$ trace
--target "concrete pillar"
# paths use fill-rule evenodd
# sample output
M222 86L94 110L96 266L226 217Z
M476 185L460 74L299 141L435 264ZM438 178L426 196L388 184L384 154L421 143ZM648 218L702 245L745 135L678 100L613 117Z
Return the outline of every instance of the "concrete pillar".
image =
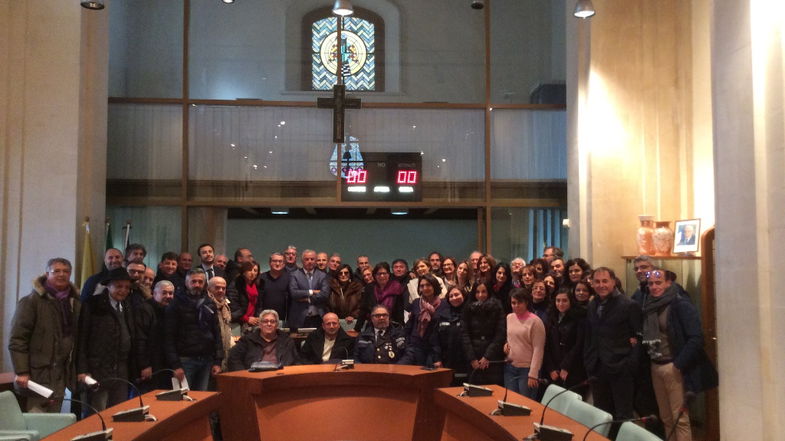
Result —
M107 42L107 11L86 11L76 2L56 0L27 0L23 2L5 0L0 2L0 132L0 252L0 268L3 274L0 296L0 339L3 343L0 359L3 371L11 369L5 349L16 300L30 291L32 278L43 273L45 262L55 256L66 257L74 263L76 273L81 252L81 229L85 217L90 216L94 234L101 238L105 195L105 162Z
M712 43L712 64L716 210L717 214L716 276L718 342L721 399L720 406L722 439L780 440L785 438L785 382L782 375L785 370L785 327L782 291L785 281L785 257L778 245L785 241L785 187L782 176L785 159L785 20L780 10L781 2L752 0L715 0L713 4Z

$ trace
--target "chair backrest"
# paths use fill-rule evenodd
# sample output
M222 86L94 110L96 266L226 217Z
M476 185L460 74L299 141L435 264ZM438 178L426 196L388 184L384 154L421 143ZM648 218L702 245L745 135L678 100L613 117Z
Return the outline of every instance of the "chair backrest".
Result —
M662 439L640 426L632 422L626 422L621 425L616 438L617 441L662 441Z
M0 392L0 430L26 430L27 428L25 420L15 395L10 391Z
M549 407L559 412L565 414L572 401L582 401L581 395L571 391L567 391L551 402L550 403ZM541 400L543 405L549 402L557 394L566 390L563 388L554 384L550 384L547 388Z
M600 423L608 422L612 421L612 415L602 410L582 401L572 401L564 414L588 427L594 426ZM611 424L605 424L596 428L595 431L603 436L607 436L610 429Z

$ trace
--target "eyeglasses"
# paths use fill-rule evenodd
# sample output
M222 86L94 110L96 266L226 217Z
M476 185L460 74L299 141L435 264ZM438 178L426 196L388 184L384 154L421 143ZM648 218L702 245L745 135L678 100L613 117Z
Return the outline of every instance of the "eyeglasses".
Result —
M261 320L260 322L263 324L277 324L278 322L278 320L270 319L266 319L268 320Z
M59 275L60 274L70 274L71 272L71 270L66 270L68 269L62 270L64 269L57 269L59 270L55 270L47 271L51 274Z

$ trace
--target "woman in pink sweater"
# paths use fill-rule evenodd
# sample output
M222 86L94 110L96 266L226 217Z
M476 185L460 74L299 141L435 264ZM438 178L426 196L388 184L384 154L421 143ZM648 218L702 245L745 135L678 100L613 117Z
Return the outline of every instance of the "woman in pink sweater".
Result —
M538 390L540 369L542 365L546 336L545 328L540 318L529 310L532 300L531 294L526 290L518 288L511 292L511 304L513 312L506 317L507 337L507 342L504 347L506 358L504 374L504 384L506 388L535 400Z

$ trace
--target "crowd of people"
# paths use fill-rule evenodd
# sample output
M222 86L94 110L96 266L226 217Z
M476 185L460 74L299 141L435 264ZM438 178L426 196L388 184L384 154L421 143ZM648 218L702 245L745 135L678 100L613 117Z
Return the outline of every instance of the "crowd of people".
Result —
M348 358L360 363L394 363L453 369L456 383L496 384L538 400L549 383L573 389L619 420L658 412L667 434L674 430L676 440L692 439L685 396L717 386L717 376L705 353L698 311L672 272L657 268L650 256L638 256L633 262L639 285L629 297L611 268L594 268L583 258L566 259L560 249L548 246L541 257L526 263L522 257L499 263L490 255L476 251L463 260L435 252L410 264L402 259L372 264L367 256L357 256L354 269L337 254L289 248L269 255L265 273L249 248L239 248L230 260L207 243L197 247L198 266L190 253L165 252L155 268L145 265L146 249L140 244L130 244L125 251L107 249L102 270L85 281L80 292L70 281L72 266L65 258L50 258L44 274L35 280L31 294L19 300L8 345L20 391L32 380L56 391L51 399L29 396L28 411L59 412L65 390L81 391L83 399L99 411L129 398L128 381L143 391L172 387L172 383L186 381L192 390L210 390L219 372L247 369L256 361L281 365L334 363Z

